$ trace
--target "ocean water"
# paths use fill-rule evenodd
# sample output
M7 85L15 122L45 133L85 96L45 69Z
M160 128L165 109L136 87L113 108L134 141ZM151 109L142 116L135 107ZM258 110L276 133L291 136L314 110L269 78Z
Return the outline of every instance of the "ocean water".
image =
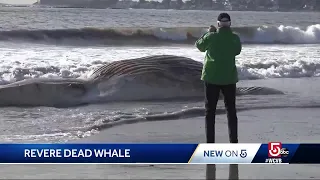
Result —
M196 50L193 45L195 39L206 31L206 26L215 23L215 18L219 12L213 11L140 10L104 10L37 8L1 8L0 55L0 84L3 85L30 78L86 78L91 71L105 63L124 59L163 54L184 56L202 62L204 54ZM243 51L237 58L237 66L241 83L255 85L257 81L264 82L260 86L273 87L277 84L276 88L284 91L285 95L279 97L267 96L239 97L239 105L248 108L255 105L270 106L287 106L289 101L296 101L289 105L303 106L319 106L320 99L317 92L308 96L304 96L306 89L300 87L303 83L305 88L311 83L310 88L316 88L320 71L320 25L317 21L318 13L302 13L230 12L234 29L240 36L243 43ZM128 119L139 118L150 115L172 113L195 108L203 108L202 102L156 102L108 103L100 105L91 105L83 107L67 108L36 107L32 108L6 107L0 109L0 140L7 142L31 142L35 141L56 142L64 142L88 136L97 133L107 124ZM291 85L292 78L297 82L295 87ZM203 116L199 113L193 116Z
M4 85L31 78L87 78L90 72L103 64L124 59L155 55L175 55L184 56L202 62L205 54L196 50L193 45L196 38L206 31L206 27L214 23L219 12L215 11L138 10L109 10L37 8L0 8L0 84ZM233 28L240 36L243 43L243 51L237 58L237 66L240 80L239 86L263 86L277 89L285 93L283 95L243 96L237 98L241 126L256 129L251 135L247 130L240 129L240 141L261 143L272 140L318 142L320 123L316 120L319 118L320 96L320 34L319 13L292 12L230 12ZM145 141L162 142L203 142L203 135L199 131L191 132L193 126L187 127L194 119L201 124L204 110L202 101L188 100L184 101L150 102L117 102L66 108L40 107L0 107L0 142L7 142L108 142L141 142ZM39 167L16 167L22 170L20 174L15 173L10 166L1 168L7 174L2 178L21 178L22 174L30 178L70 178L74 177L85 178L124 178L123 173L129 178L175 178L179 172L190 172L178 177L197 178L194 173L203 167L161 167L155 172L148 167L132 168L126 166L108 167L99 166L83 167L70 167L66 170L59 167L41 167L43 173L39 174ZM281 172L286 172L287 178L316 178L316 171L306 170L295 176L289 176L294 169L284 168ZM244 167L242 178L279 178L284 175L279 172L273 176L267 173L262 176L258 174L250 176L248 168ZM144 122L154 116L158 116L156 124L138 125L131 129L124 126L133 122ZM171 131L169 126L180 127L181 131ZM160 132L154 132L159 125L163 126ZM224 110L223 104L219 101L218 108ZM226 117L218 115L222 123ZM227 141L225 137L220 139L221 143ZM262 172L263 167L259 167L257 172ZM192 136L184 131L197 134ZM297 167L295 171L302 170Z

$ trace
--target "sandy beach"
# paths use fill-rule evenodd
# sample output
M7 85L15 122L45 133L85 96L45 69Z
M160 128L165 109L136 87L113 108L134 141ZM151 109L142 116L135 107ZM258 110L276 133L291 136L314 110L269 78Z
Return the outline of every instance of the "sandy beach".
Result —
M205 179L206 169L206 165L99 165L1 165L1 170L2 178L8 179L21 178L21 173L25 179L49 179L53 178L74 179L88 179L92 178L97 179ZM275 140L285 142L299 143L300 142L318 142L320 138L319 130L320 126L318 122L320 115L317 109L303 109L303 113L298 109L274 109L270 110L260 110L248 111L239 113L239 126L240 132L239 136L240 142L246 143L267 142ZM161 121L122 125L105 130L96 135L76 141L74 143L123 143L130 142L137 143L148 142L155 143L159 142L186 143L200 143L205 141L204 130L204 117L199 117L165 122ZM313 179L320 178L318 171L320 165L265 165L239 165L239 179ZM219 115L217 119L217 143L223 143L228 142L227 135L226 115ZM217 165L216 176L217 179L228 179L229 175L228 165ZM310 115L307 118L302 115L306 113ZM19 173L15 173L18 169Z

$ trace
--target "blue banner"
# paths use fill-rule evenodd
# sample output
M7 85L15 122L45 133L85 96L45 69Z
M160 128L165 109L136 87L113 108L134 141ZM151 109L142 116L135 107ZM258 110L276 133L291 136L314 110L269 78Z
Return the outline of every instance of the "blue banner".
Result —
M271 142L267 144L257 144L252 143L244 144L239 143L231 144L141 144L0 144L0 163L65 163L108 163L112 164L119 163L123 163L128 164L132 163L161 164L226 164L277 163L288 164L320 164L320 144L283 144L280 142Z
M300 144L297 149L295 153L292 158L291 158L289 163L292 164L320 164L320 144Z
M187 163L198 145L199 144L0 144L0 163Z
M291 163L292 158L294 157L299 146L299 144L285 144L277 143L280 145L277 151L276 147L274 151L275 152L274 154L270 154L270 150L272 153L272 148L270 144L273 144L271 143L267 144L262 144L259 149L254 158L252 161L252 163Z

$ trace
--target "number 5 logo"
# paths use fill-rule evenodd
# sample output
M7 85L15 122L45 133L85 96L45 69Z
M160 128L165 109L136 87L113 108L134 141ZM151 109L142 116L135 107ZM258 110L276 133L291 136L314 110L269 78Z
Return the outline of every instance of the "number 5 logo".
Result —
M271 157L277 157L277 158L281 157L281 150L282 146L281 142L272 142L268 143L268 156Z

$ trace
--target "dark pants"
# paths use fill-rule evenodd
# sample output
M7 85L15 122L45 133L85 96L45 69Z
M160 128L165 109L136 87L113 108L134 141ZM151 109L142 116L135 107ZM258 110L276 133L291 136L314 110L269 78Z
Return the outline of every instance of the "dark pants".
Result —
M236 84L224 85L217 85L206 83L205 84L205 103L206 113L205 117L206 123L206 133L207 143L215 143L215 122L216 108L218 100L219 100L220 92L221 91L224 97L225 109L226 107L228 121L229 137L230 144L231 143L238 143L238 122L236 108Z

